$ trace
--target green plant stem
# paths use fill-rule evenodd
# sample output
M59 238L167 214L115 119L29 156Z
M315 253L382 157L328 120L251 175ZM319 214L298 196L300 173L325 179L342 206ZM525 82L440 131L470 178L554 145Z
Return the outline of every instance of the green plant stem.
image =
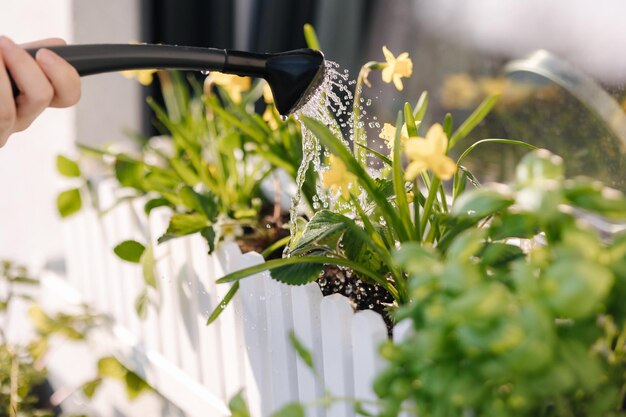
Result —
M433 204L436 197L438 188L441 182L440 178L434 174L432 180L428 189L428 194L427 199L424 205L423 216L420 223L421 229L422 234L426 228L426 225L429 219Z
M413 181L413 209L414 221L415 235L418 241L422 240L421 232L420 215L420 210L419 197L420 193L419 188L419 182L416 177Z
M287 236L275 242L266 248L261 254L263 258L267 258L270 254L277 250L278 248L286 246L289 242L291 238L290 236Z
M16 353L9 349L9 352L11 356L11 364L10 387L9 416L12 417L17 417L18 413L18 394L19 372L19 359Z

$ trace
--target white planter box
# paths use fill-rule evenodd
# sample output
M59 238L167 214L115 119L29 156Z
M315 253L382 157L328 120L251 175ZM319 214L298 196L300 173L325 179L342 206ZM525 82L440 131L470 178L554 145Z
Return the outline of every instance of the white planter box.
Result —
M112 347L123 362L143 376L166 398L191 416L228 416L226 402L243 387L254 417L266 417L282 405L292 401L310 402L321 398L325 389L337 396L371 399L375 397L370 387L373 377L383 364L377 353L380 343L386 339L386 327L381 317L373 311L353 312L347 299L339 295L323 297L316 283L292 288L272 280L267 272L242 280L239 293L216 322L209 326L205 325L208 315L230 288L227 284L216 285L215 280L229 272L262 262L261 256L256 253L242 254L234 243L224 243L209 257L206 242L198 235L173 240L156 246L159 308L150 307L145 321L138 320L134 310L135 299L143 285L140 267L117 259L111 249L126 238L154 242L165 231L170 213L167 209L154 209L147 224L142 220L140 204L123 203L101 218L90 208L63 222L67 252L68 282L79 291L86 302L114 318ZM314 375L297 357L288 339L291 329L313 353L318 375ZM350 404L338 403L325 412L321 407L308 409L308 416L355 416ZM104 208L113 202L113 185L104 183L99 192Z

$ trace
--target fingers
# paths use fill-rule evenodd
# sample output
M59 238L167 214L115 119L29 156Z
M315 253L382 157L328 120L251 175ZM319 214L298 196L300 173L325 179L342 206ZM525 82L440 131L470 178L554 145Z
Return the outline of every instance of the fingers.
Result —
M46 107L67 107L76 103L80 97L80 78L74 67L46 47L64 45L65 41L58 38L52 38L32 42L19 46L6 37L0 37L0 147L4 145L10 134L26 129ZM10 81L9 73L20 91L19 97L13 97ZM42 48L37 51L34 58L23 48Z
M36 54L36 60L39 65L52 85L53 89L53 97L49 104L52 107L68 107L77 103L80 99L81 91L80 77L76 69L55 53L47 49L40 49Z
M4 146L10 135L13 131L13 127L15 123L16 115L16 108L8 73L7 73L2 55L0 52L0 147Z
M0 37L0 51L2 55L4 63L20 91L20 95L15 98L16 110L16 116L12 131L21 131L30 125L33 121L51 102L55 95L53 87L46 75L37 63L25 50L6 37Z

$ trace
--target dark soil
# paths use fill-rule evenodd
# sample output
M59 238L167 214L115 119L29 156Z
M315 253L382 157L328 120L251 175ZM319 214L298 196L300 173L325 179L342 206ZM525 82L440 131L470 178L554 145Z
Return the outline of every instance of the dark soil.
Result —
M369 284L360 280L357 276L353 275L351 270L342 268L332 265L326 265L322 274L317 281L325 297L337 293L342 294L350 300L355 310L365 310L369 309L375 311L381 315L386 324L389 338L392 336L393 325L393 321L389 314L388 309L394 302L393 298L385 289L378 285Z
M351 270L327 264L317 281L324 296L328 296L337 293L341 294L350 300L355 310L374 310L382 316L387 327L389 338L392 334L393 322L388 312L388 308L393 305L394 301L391 295L382 287L366 283L353 274ZM259 228L244 227L244 235L236 240L242 252L255 251L260 253L277 241L289 235L289 230L286 226L289 221L289 214L283 214L278 218L272 214L265 210ZM282 246L268 256L267 259L277 259L282 257L283 251Z

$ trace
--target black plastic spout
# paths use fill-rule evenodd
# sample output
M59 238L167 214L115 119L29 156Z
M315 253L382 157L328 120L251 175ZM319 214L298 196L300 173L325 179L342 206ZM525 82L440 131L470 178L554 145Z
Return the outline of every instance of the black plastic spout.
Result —
M313 91L319 87L324 75L324 58L321 52L308 49L303 49L273 54L262 54L231 50L167 45L91 44L93 45L69 45L48 47L75 67L81 76L126 70L149 69L171 69L216 71L238 75L264 78L270 86L278 112L284 115L292 113L305 103ZM20 93L17 87L11 80L15 97ZM29 53L34 56L38 49L28 49Z

